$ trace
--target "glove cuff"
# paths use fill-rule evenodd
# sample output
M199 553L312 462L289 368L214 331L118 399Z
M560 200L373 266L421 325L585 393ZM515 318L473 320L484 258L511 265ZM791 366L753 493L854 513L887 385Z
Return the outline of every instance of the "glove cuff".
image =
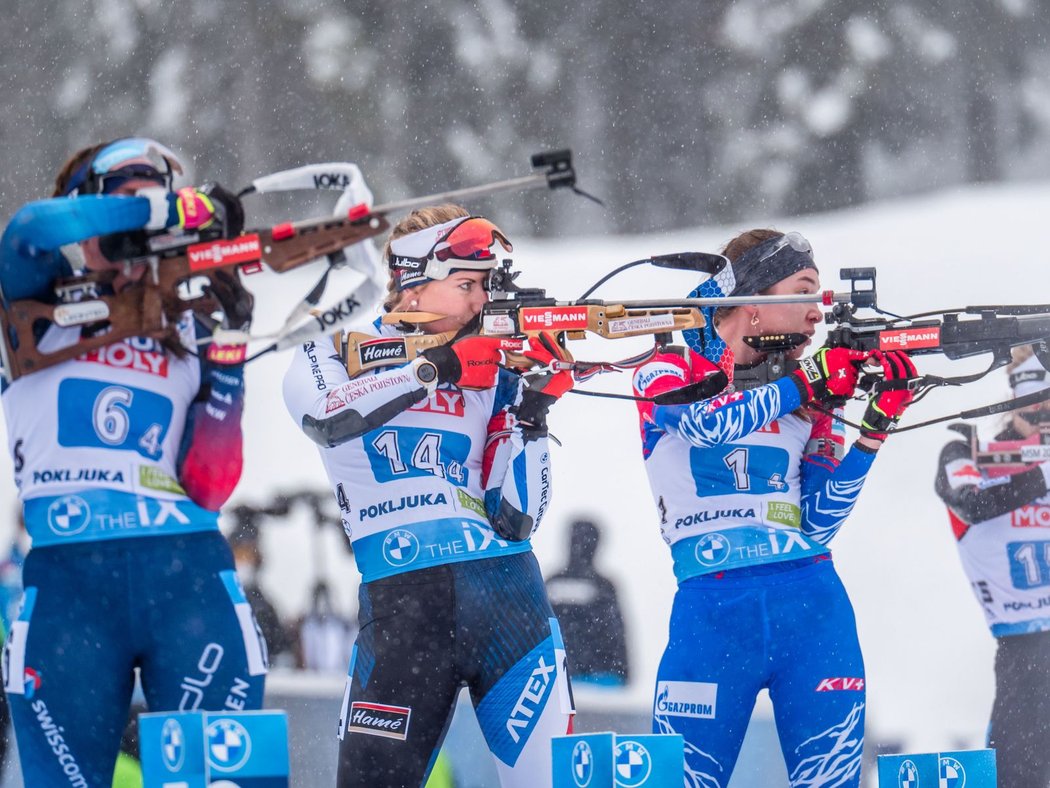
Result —
M786 376L798 389L800 397L800 403L804 405L812 402L815 398L814 390L803 367L800 365L799 369Z
M546 435L547 431L546 417L550 407L558 400L555 396L526 389L522 394L520 403L514 411L518 421L522 426L522 431L527 440Z

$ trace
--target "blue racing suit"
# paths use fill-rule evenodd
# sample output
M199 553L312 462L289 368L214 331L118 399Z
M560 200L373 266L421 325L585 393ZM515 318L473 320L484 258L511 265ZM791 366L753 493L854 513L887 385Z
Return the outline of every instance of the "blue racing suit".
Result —
M446 385L426 387L414 376L415 364L398 363L351 379L330 339L299 347L285 379L284 398L295 421L319 446L363 580L360 592L360 631L352 656L339 725L340 751L338 786L421 786L435 761L460 687L467 686L504 787L539 788L551 785L550 737L566 734L573 713L563 644L529 540L513 540L536 530L551 497L547 432L524 430L513 415L522 383L518 376L501 369L495 388L477 391ZM375 328L383 347L398 349L397 331Z
M25 561L23 601L4 648L3 673L14 721L23 773L28 785L110 786L137 669L151 710L260 709L266 665L265 647L237 579L230 550L218 529L218 511L240 477L243 374L239 367L215 367L193 354L173 352L156 339L132 337L18 378L2 389L2 400L17 488L33 545ZM15 215L0 241L0 287L6 299L48 298L48 279L64 267L57 247L102 233L143 227L149 216L147 199L91 196L30 203ZM81 328L51 325L34 337L43 352L69 347L81 337ZM187 312L176 327L179 345L195 352L202 329Z
M874 455L857 445L842 457L842 439L828 416L801 409L800 389L789 377L761 387L686 406L640 404L643 454L661 519L661 533L671 549L678 586L670 622L669 641L659 667L654 702L653 732L683 734L686 744L685 785L689 788L722 788L729 783L759 689L768 688L792 786L855 786L859 784L865 708L864 671L852 607L832 564L828 544L854 505ZM638 394L652 396L702 379L711 366L700 355L663 352L637 371L634 382Z

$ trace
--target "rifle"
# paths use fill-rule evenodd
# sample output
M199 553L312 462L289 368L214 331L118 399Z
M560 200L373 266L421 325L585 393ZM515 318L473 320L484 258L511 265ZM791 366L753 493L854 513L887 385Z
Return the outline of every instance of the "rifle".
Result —
M850 282L850 298L835 301L825 319L830 326L825 344L831 347L844 347L865 352L901 350L911 355L941 354L952 361L990 353L991 361L987 368L974 374L944 377L925 374L908 381L888 382L869 374L861 376L860 388L872 392L905 386L914 392L914 401L922 398L936 387L964 385L978 380L1011 361L1011 348L1032 344L1036 356L1045 368L1050 369L1050 305L985 305L929 311L908 316L897 315L880 309L877 302L876 268L840 268L840 277ZM1050 399L1050 389L898 428L897 433L957 418L970 419L1006 412ZM807 339L803 334L789 334L776 337L748 337L744 340L752 347L769 354L772 362L765 365L769 369L779 365L785 375L794 368L794 363L783 355ZM742 381L743 389L766 382L761 366L753 379ZM861 308L872 309L878 317L861 318L856 313Z
M217 332L207 356L218 363L239 363L245 360L243 342L262 338L274 340L263 352L278 350L330 332L355 318L362 304L350 293L335 309L295 326L321 298L329 270L342 264L342 250L389 230L386 215L442 201L467 198L509 190L567 187L578 193L569 149L533 155L532 166L544 170L529 175L373 207L354 205L340 215L276 224L226 239L218 229L181 234L164 231L153 233L138 231L103 237L100 242L110 259L148 264L147 276L116 294L104 293L116 273L86 273L54 281L52 302L30 298L11 301L0 308L0 362L5 379L9 381L135 335L162 339L174 332L172 317L189 310L206 317L219 307L211 297L199 294L198 285L220 270L254 273L265 267L280 274L321 258L328 258L328 268L318 284L293 311L278 334L255 338L242 332ZM258 178L242 195L300 188L326 189L346 187L355 165L323 163ZM67 348L46 352L38 346L41 328L52 324L62 327L99 327ZM228 346L243 344L233 353Z
M561 301L548 297L544 289L519 287L515 281L520 272L512 270L512 261L506 260L490 272L486 285L491 300L483 306L477 325L463 331L524 341L542 332L554 333L563 347L566 340L582 339L591 334L610 339L656 334L658 344L643 354L616 361L589 361L555 362L556 369L571 369L576 379L583 382L598 373L636 368L648 362L660 349L660 343L674 331L698 330L710 324L708 313L719 307L759 303L846 303L863 300L863 294L826 291L815 295L715 297L607 301L587 298L601 284L627 268L644 265L706 274L714 278L731 268L724 255L699 252L685 252L647 257L622 265L599 279L577 300ZM426 349L457 339L456 333L426 334L418 330L419 325L445 317L437 313L397 312L384 315L383 323L401 325L409 333L379 337L362 333L348 333L342 337L341 354L351 378L373 368L407 362ZM573 389L576 393L613 398L654 401L660 404L682 404L717 395L729 381L721 376L711 376L705 381L668 392L653 399ZM512 351L506 358L506 366L528 375L533 361Z

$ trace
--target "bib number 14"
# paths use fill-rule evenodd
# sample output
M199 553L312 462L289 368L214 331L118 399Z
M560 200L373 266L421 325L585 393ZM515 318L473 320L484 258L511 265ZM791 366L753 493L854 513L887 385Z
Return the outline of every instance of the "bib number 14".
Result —
M431 475L447 479L457 486L466 486L468 470L464 467L469 453L470 441L467 436L446 432L401 428L384 430L375 435L365 445L372 469L377 481L383 482L406 477Z

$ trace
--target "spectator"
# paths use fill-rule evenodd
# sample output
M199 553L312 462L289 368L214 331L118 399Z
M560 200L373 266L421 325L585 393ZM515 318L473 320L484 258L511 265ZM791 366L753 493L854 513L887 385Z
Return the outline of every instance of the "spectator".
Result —
M590 519L578 519L571 524L569 559L567 567L546 581L547 592L554 612L560 622L574 680L609 686L624 686L629 677L624 620L614 584L599 572L594 562L601 535L599 527Z
M258 530L254 521L261 512L246 506L237 506L232 513L239 523L229 538L237 573L250 606L267 645L271 663L282 654L291 653L293 644L287 628L282 622L274 606L259 585L259 573L263 563L263 556L260 550Z

